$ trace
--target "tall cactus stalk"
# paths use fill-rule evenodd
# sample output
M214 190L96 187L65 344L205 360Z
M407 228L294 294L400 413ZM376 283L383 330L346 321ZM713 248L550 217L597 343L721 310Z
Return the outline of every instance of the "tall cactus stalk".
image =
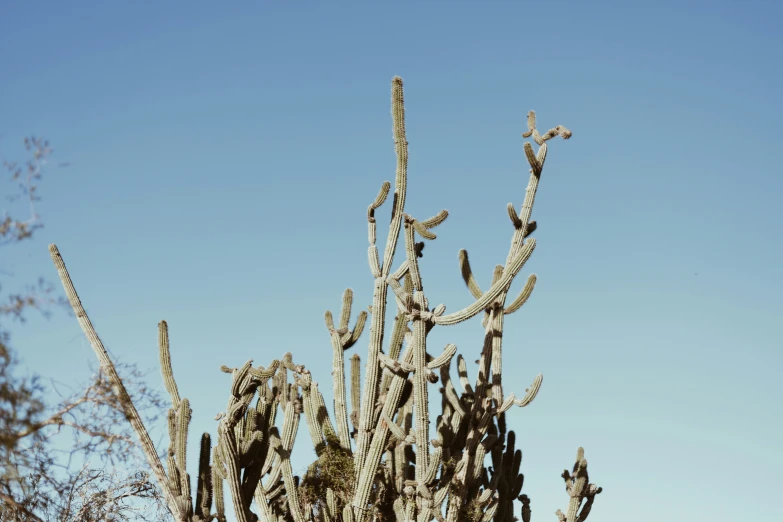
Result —
M524 477L520 472L523 454L515 446L515 434L506 428L506 414L512 406L528 406L543 384L539 373L520 397L503 390L502 346L505 317L523 308L534 289L537 277L531 274L519 294L507 304L510 286L534 251L536 223L530 219L548 149L547 142L555 137L570 138L572 132L559 125L541 135L533 112L528 113L526 138L532 138L538 149L526 141L523 148L531 170L520 211L509 202L507 210L513 231L505 264L494 267L489 289L482 290L471 268L466 250L458 252L461 275L474 300L469 306L448 314L443 303L430 308L418 262L425 242L437 239L432 230L446 220L449 212L442 210L426 220L405 213L408 153L402 79L392 79L392 121L397 164L389 231L382 257L377 246L375 211L384 204L393 186L386 181L367 210L369 269L374 282L363 382L359 354L350 356L350 376L346 376L346 352L359 340L367 320L367 311L358 313L353 329L349 328L354 295L350 289L345 291L338 325L328 310L324 317L332 349L333 417L311 373L288 352L265 367L246 362L238 367L220 367L231 376L227 408L218 418L216 444L208 433L202 434L194 504L187 466L187 435L192 413L188 399L181 397L173 372L167 323L159 323L159 352L164 385L171 397L167 462L165 469L115 367L87 316L55 244L49 248L69 300L136 433L174 519L180 522L226 521L223 490L228 489L236 520L243 522L368 522L372 520L404 522L494 522L531 521L530 497L522 493ZM430 351L426 340L433 328L468 321L481 313L484 335L475 381L471 381L467 365L454 344L449 344L439 353ZM601 488L589 483L583 448L579 448L572 473L563 473L569 500L567 512L557 511L558 522L584 522ZM293 474L291 455L302 413L317 457L301 478ZM385 338L385 318L390 288L397 312L389 337ZM430 411L430 385L440 382L441 412L433 417ZM404 243L404 260L392 269L400 233ZM450 370L456 359L456 377Z

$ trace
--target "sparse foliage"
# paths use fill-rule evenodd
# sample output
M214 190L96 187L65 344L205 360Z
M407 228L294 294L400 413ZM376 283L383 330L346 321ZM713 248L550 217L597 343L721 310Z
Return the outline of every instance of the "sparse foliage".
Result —
M125 413L104 374L98 371L88 385L69 390L67 385L53 380L46 386L39 375L25 375L20 371L18 356L10 344L8 321L24 322L30 310L48 314L52 306L65 304L64 299L54 296L53 289L41 278L36 285L6 295L5 303L0 305L0 521L91 521L156 520L164 514L158 501L159 489L140 469L138 444L125 420ZM15 219L6 211L0 226L0 244L4 248L31 238L43 225L35 207L39 199L38 183L42 178L43 168L52 151L47 142L33 137L25 140L25 147L33 157L22 166L4 161L12 182L17 185L18 193L8 199L12 202L26 202L30 214L27 219ZM154 413L161 408L157 394L145 387L141 373L132 366L117 365L148 423L154 422Z

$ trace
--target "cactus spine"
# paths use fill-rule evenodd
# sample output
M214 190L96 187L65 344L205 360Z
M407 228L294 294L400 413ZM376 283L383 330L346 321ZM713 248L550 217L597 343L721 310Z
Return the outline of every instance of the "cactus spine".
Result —
M376 212L385 202L393 186L386 181L367 210L369 271L374 279L368 346L362 385L360 356L350 356L350 391L345 368L345 352L359 340L367 319L367 311L358 313L353 329L349 329L354 292L346 289L337 326L331 312L324 313L332 350L333 420L311 372L287 354L263 368L248 361L240 367L220 367L232 378L226 411L218 416L216 445L207 433L202 435L194 506L187 466L186 445L191 412L189 400L181 397L173 374L167 323L159 323L159 352L164 384L173 401L169 413L169 450L165 469L112 363L86 315L57 248L50 244L50 253L78 319L122 403L175 519L182 522L226 521L223 488L227 487L238 522L367 522L371 520L415 522L513 522L517 505L523 522L531 521L530 499L522 493L524 477L520 472L523 453L515 447L515 434L506 430L506 412L514 405L524 408L534 400L544 379L539 373L521 398L503 391L502 345L505 316L522 309L535 287L536 275L530 275L520 293L507 305L509 287L534 251L536 223L530 219L547 153L548 141L558 136L568 140L572 132L560 125L542 134L537 130L535 112L529 112L524 138L532 138L539 150L527 141L523 147L531 172L520 212L510 202L506 208L514 231L505 264L494 267L490 287L484 292L474 276L466 250L458 252L461 275L474 300L469 306L446 315L446 305L429 306L418 261L423 254L424 242L437 239L432 230L449 217L445 209L422 221L405 212L408 152L402 79L392 79L392 121L397 163L389 231L382 258L377 247ZM483 314L484 341L474 382L470 379L466 362L451 343L439 354L430 353L426 340L432 329L469 320ZM583 449L579 448L573 471L562 473L570 499L567 512L557 511L559 522L585 521L601 488L589 483ZM290 459L302 412L317 458L301 478L294 475ZM385 318L389 288L398 311L384 352ZM429 386L440 381L441 411L435 418L430 414ZM402 232L405 258L393 271L394 255ZM456 355L457 389L450 365Z

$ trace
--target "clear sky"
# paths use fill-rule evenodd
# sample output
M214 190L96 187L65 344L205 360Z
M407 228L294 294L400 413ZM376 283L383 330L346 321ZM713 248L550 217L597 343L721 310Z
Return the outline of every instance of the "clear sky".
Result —
M169 321L174 367L181 391L194 405L192 433L215 432L214 415L226 407L229 379L218 366L238 366L251 357L259 365L292 350L328 391L331 351L322 312L339 310L343 289L353 287L358 307L371 303L372 281L366 259L366 209L383 181L394 177L389 84L395 74L405 79L410 156L408 212L422 219L446 207L452 214L426 249L421 268L430 300L457 310L472 301L460 278L456 251L466 247L481 285L488 286L493 266L504 261L512 231L504 206L522 204L528 169L521 146L527 110L536 109L542 128L564 123L575 135L552 143L534 212L538 247L522 274L537 273L540 282L526 307L505 322L506 389L522 392L539 371L546 379L534 404L512 412L535 521L555 521L553 512L568 505L559 472L572 465L577 446L584 445L592 480L604 488L589 520L606 522L771 520L779 512L783 383L781 240L783 182L780 165L782 3L755 1L637 1L617 2L5 2L0 17L0 151L5 159L25 159L21 139L32 132L47 137L56 149L53 163L70 162L68 169L49 168L39 208L47 227L32 241L4 251L0 261L7 290L42 275L59 284L45 246L57 243L94 324L113 355L157 370L157 322ZM30 369L68 381L86 380L94 357L74 318L58 312L50 321L34 318L12 338ZM480 349L482 333L479 320L433 332L432 347L452 341L472 361ZM302 472L312 453L303 424L294 469ZM367 333L353 350L366 352ZM156 370L150 382L163 388Z

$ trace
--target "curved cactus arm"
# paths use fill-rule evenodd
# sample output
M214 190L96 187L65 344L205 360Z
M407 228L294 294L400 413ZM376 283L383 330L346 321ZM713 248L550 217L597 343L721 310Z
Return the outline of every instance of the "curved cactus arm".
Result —
M525 390L526 394L522 399L517 399L514 393L512 393L497 407L496 414L502 414L509 410L512 405L516 405L520 407L524 407L530 404L536 397L543 380L543 374L538 374L529 388Z
M469 376L467 372L467 362L461 354L457 354L457 360L458 374L460 381L461 386L464 394L472 395L474 394L472 386L470 383Z
M408 291L398 280L391 275L387 280L387 285L392 289L399 312L407 315L410 313L410 309L412 296L412 291ZM406 262L406 268L408 266Z
M483 293L480 287L476 281L471 268L467 251L463 249L459 251L458 258L461 272L464 282L475 299L479 299Z
M472 304L460 311L433 318L434 324L445 325L450 325L459 323L468 320L486 308L505 291L529 258L533 251L536 243L534 238L530 238L525 244L523 250L508 264L501 278L486 292Z
M392 436L399 441L403 441L407 436L404 430L390 418L388 414L383 410L380 417L385 426L391 431Z
M180 508L153 443L143 422L117 372L115 366L93 326L79 298L61 255L55 244L49 244L50 255L55 266L69 302L80 325L99 361L102 369L106 374L130 424L138 436L147 461L154 474L163 494L166 505L177 520L185 522L187 515Z
M519 217L514 207L513 203L507 203L507 212L512 223L515 228L518 229L522 227L523 223Z
M273 377L277 370L280 364L280 360L273 360L267 368L261 367L256 368L250 367L248 370L251 376L257 380L261 381L265 381Z
M444 351L438 357L434 358L426 365L427 369L434 370L450 364L451 360L456 353L456 345L452 344L448 344L444 349Z
M414 233L418 233L423 239L430 240L434 240L437 236L429 230L444 222L448 215L447 210L442 210L435 216L423 221L419 221L406 214L403 217L405 232L406 261L408 262L411 279L413 286L416 291L421 291L422 287L421 279L418 267L417 258L422 256L421 251L423 249L423 243L416 243L414 237Z
M389 193L391 185L387 180L382 185L380 190L373 203L369 206L367 211L368 227L368 240L369 244L368 253L368 257L372 276L376 278L381 277L381 270L378 249L376 244L377 238L375 211L378 208L384 203Z
M537 395L543 380L543 375L539 373L534 380L532 384L529 388L525 390L526 392L522 399L514 400L514 404L520 407L526 406L532 402Z
M434 216L419 222L420 226L424 228L422 229L428 230L437 226L443 223L449 215L447 210L444 209Z
M455 389L452 381L448 364L441 367L440 370L443 393L446 401L457 415L461 417L465 417L465 410Z
M358 340L363 332L364 326L365 326L368 314L366 311L361 311L358 315L353 329L342 335L341 342L344 349L351 348Z
M504 309L504 314L507 315L513 313L522 307L526 303L533 291L538 278L535 274L531 274L528 278L523 288L520 293L511 304Z

